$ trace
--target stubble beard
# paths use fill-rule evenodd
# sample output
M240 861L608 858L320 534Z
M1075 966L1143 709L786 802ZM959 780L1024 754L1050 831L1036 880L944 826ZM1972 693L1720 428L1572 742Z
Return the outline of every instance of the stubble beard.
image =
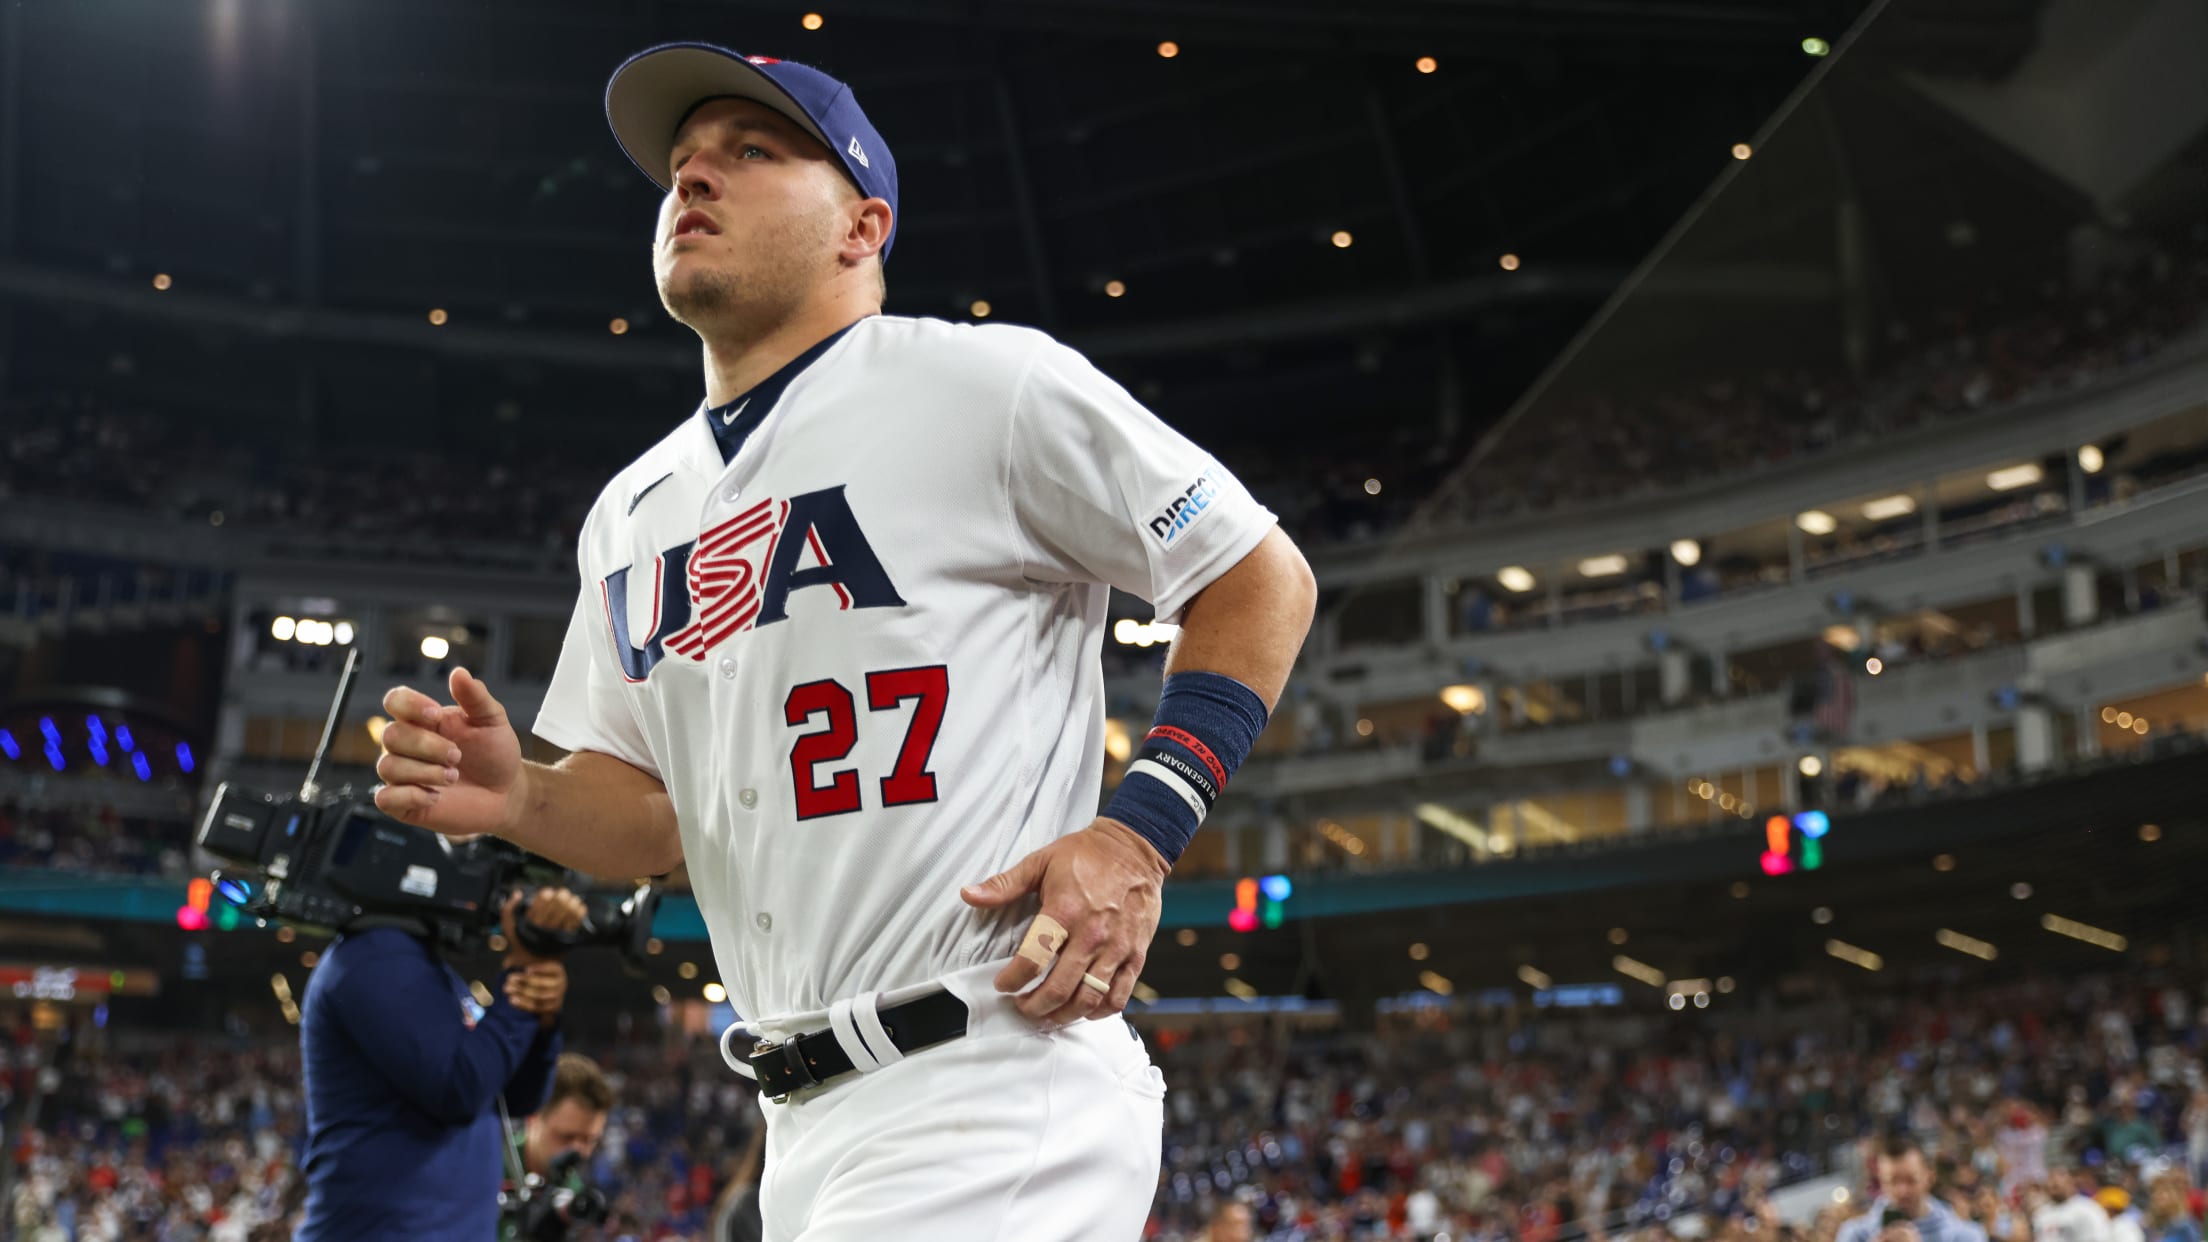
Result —
M816 222L793 218L753 240L740 274L722 266L698 263L660 283L659 292L669 315L701 335L759 335L797 314L818 278L817 265L807 259L825 244L827 235Z
M740 301L740 284L734 276L723 270L709 268L680 273L672 279L661 282L659 290L663 306L674 320L701 332L709 326L725 320Z

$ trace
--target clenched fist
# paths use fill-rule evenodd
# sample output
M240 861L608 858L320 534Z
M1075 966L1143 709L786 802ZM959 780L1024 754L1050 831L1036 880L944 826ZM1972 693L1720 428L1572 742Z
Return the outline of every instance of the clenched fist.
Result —
M522 767L519 739L506 713L484 685L463 668L455 668L448 682L453 703L448 706L406 686L388 690L382 701L391 721L383 731L376 775L385 783L373 795L377 807L394 818L451 836L501 832L513 818Z

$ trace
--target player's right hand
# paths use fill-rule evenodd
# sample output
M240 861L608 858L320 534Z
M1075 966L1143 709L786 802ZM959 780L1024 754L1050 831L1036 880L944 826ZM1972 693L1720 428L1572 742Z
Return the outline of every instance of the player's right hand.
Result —
M517 788L522 772L519 739L504 710L484 685L463 668L455 668L448 679L453 702L448 706L408 687L393 687L382 700L391 722L383 730L377 775L385 783L373 795L377 807L394 818L451 836L500 832L508 823L521 799Z

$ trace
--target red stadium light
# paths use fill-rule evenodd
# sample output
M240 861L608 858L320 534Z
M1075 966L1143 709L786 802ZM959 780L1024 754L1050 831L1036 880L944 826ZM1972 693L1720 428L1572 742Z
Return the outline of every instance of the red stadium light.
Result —
M1255 931L1258 925L1258 916L1253 909L1237 908L1229 913L1229 925L1232 930L1243 933Z
M1764 873L1770 877L1785 874L1792 869L1791 860L1784 853L1768 851L1761 856L1761 866Z

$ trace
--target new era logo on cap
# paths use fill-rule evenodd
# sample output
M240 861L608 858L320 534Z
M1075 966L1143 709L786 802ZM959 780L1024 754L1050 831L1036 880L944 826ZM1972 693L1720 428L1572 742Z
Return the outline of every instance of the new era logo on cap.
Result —
M863 194L887 201L892 211L890 234L881 251L886 260L900 217L894 156L844 83L810 66L769 56L745 56L728 49L704 43L677 43L654 47L632 57L616 70L607 88L606 113L618 140L639 168L664 190L669 188L667 164L677 129L695 108L711 98L748 98L784 114L825 145ZM830 134L846 134L846 144L839 149Z

